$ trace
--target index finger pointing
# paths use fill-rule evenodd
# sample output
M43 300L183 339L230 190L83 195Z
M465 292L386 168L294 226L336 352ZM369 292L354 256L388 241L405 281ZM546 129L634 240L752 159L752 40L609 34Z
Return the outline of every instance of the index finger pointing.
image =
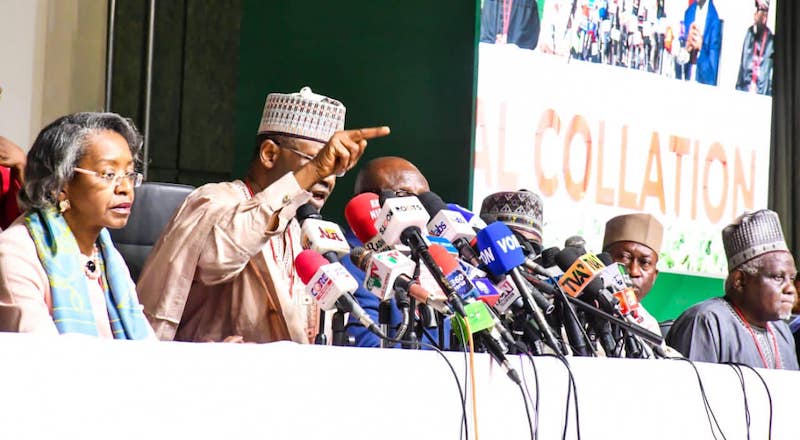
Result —
M375 127L350 130L347 131L348 135L353 141L358 142L362 140L371 139L385 136L390 134L390 128L387 126L382 126L380 127Z

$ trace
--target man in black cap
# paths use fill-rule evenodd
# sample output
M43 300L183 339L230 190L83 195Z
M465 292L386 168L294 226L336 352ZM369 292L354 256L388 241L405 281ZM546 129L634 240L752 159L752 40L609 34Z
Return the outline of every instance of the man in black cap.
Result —
M792 255L788 252L777 213L766 209L750 213L745 213L722 231L723 243L728 260L729 273L725 283L725 296L707 300L688 309L676 320L667 337L667 343L693 360L719 363L732 362L745 364L752 367L797 370L798 366L792 334L783 319L787 318L796 294L794 282L797 273Z

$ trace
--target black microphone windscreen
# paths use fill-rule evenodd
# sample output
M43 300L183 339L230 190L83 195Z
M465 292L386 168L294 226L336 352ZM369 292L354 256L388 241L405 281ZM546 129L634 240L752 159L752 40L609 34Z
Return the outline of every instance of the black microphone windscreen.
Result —
M435 192L430 191L419 194L417 197L425 208L428 213L431 217L435 216L439 211L448 209L447 205Z
M598 259L605 265L608 266L614 263L614 261L611 256L608 252L603 252L598 254L597 255Z
M577 250L570 248L565 248L556 255L555 260L557 264L561 270L566 272L569 268L580 256Z
M298 221L302 223L305 219L309 218L320 219L322 218L316 208L310 203L306 203L297 208L296 213L296 217Z
M530 256L532 257L538 255L537 249L535 248L533 243L526 239L526 237L516 230L511 228L509 228L517 239L520 244L524 254L526 257Z
M385 190L382 190L379 195L379 203L382 207L383 206L386 200L391 198L395 198L396 196L395 192L392 190L387 190L389 189Z
M569 237L565 241L565 248L572 248L576 250L580 255L587 253L585 246L586 242L584 238L578 235Z
M561 250L557 247L551 247L542 251L541 256L541 263L540 263L543 267L548 268L556 265L555 257Z

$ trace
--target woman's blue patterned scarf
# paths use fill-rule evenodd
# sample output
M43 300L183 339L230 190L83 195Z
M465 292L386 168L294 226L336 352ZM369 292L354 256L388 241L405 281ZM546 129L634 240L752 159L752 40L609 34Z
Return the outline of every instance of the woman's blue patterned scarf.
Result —
M25 215L25 224L35 244L38 256L45 270L49 281L53 306L53 320L60 334L77 333L98 336L97 325L92 311L84 269L81 261L79 248L72 232L63 217L53 207L48 209L28 211ZM125 263L122 258L115 250L108 231L104 228L100 232L97 243L100 250L102 282L110 324L115 339L144 339L148 337L148 324L143 314L135 291L135 287L125 269Z

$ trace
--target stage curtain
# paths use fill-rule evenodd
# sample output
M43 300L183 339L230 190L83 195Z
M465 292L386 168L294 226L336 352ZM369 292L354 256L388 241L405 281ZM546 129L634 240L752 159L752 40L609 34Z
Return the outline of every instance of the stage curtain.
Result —
M793 0L779 0L777 4L773 82L773 92L769 206L779 214L788 246L795 257L800 256L800 171L800 113L800 32L800 2Z

